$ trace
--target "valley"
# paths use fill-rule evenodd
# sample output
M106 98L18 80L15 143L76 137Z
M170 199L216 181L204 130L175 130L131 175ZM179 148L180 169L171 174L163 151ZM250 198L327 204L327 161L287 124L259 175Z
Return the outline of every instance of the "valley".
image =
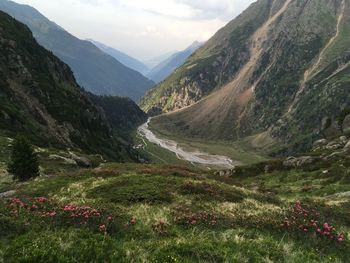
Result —
M156 136L149 128L149 124L151 120L150 118L145 124L141 125L138 129L138 133L143 137L150 143L153 143L161 147L174 153L179 159L187 161L192 164L201 165L206 167L210 169L210 167L214 167L227 169L234 168L234 161L225 156L213 155L206 153L198 151L199 150L193 151L185 150L179 146L177 142L167 139L162 139ZM147 146L146 142L143 143Z
M36 9L24 3L30 0L0 0L0 54L0 263L258 263L349 263L350 249L350 0L260 0L244 1L246 10L236 17L232 14L240 5L231 0L203 1L159 1L72 1L45 1L46 10L37 0ZM44 15L56 19L83 39L77 38ZM167 50L183 50L171 54ZM215 29L209 40L211 26Z
M233 141L224 141L206 140L184 137L181 133L171 132L167 129L163 129L169 124L164 123L164 118L155 117L150 119L146 128L146 124L142 125L142 129L146 129L147 136L143 135L143 138L147 139L145 143L144 139L138 142L143 144L146 150L150 145L157 147L151 150L152 154L157 154L159 148L171 150L170 152L174 153L173 157L178 153L180 147L180 155L185 155L186 158L181 159L190 159L184 164L194 161L193 155L206 156L200 163L208 163L208 158L212 160L211 168L224 168L232 165L234 166L252 164L268 160L269 158L264 152L268 148L273 146L273 142L268 139L266 139L264 135L247 138L243 140ZM171 159L164 163L170 163L174 161L172 157ZM215 161L219 163L219 165L214 165ZM218 161L217 156L221 156ZM203 168L207 168L205 164Z

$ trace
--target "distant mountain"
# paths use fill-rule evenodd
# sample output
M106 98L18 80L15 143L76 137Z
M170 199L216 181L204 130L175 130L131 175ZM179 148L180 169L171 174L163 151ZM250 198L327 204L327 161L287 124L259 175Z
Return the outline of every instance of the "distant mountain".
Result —
M145 75L149 72L149 68L142 62L118 50L99 42L92 39L86 39L89 41L106 53L110 55L129 68L130 68L141 73L141 74Z
M175 112L159 117L158 122L164 124L162 128L181 133L182 135L207 139L234 140L241 138L249 138L253 145L284 144L297 144L312 143L314 136L321 136L325 128L345 110L350 108L350 0L260 0L255 2L239 16L220 30L181 67L166 80L155 87L142 99L141 106L145 111L156 112Z
M148 67L150 69L152 69L161 63L165 61L175 54L179 52L180 51L171 51L153 58L149 59L144 62Z
M22 5L6 0L0 0L0 9L9 14L28 26L33 32L34 36L39 43L47 49L51 51L71 67L79 84L92 93L100 95L110 95L127 96L137 101L154 83L135 71L128 68L111 56L103 52L89 41L84 41L77 38L46 18L35 9L26 5Z
M87 152L103 154L108 157L118 160L132 160L127 133L146 120L146 116L132 100L126 98L100 97L87 93L79 87L69 67L55 56L37 43L28 27L0 11L0 133L12 136L19 134L25 134L34 143L39 146L46 146L50 145L59 148L80 148Z
M198 48L204 44L196 41L190 46L186 49L184 51L178 52L172 55L164 61L163 61L158 65L151 70L146 76L151 79L155 82L158 83L162 81L168 77L170 75L179 67L184 64L188 57L192 55Z

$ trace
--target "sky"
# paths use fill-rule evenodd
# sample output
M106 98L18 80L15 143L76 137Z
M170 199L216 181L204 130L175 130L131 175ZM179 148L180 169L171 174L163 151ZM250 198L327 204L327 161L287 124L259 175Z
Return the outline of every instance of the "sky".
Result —
M74 35L82 39L93 39L127 53L143 61L177 50L183 50L195 41L206 41L218 30L239 14L255 0L58 0L13 0L16 2L31 5L47 17Z

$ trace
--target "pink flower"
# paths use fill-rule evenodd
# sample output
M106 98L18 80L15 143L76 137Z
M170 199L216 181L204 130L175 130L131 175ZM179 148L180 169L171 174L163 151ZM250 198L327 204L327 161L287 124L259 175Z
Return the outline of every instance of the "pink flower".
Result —
M113 217L112 216L108 216L107 219L108 221L112 221L113 219Z
M343 235L339 235L338 237L337 235L337 239L339 242L343 242L344 240L344 236Z
M130 221L130 223L131 225L135 225L136 223L136 218L132 218Z
M106 233L107 228L106 225L103 224L99 226L100 233L101 232Z
M57 215L58 214L54 211L50 212L46 214L50 217L53 217Z
M31 206L32 211L33 210L39 209L38 208L38 206L34 204Z
M42 203L47 202L47 198L45 197L37 197L36 200L37 201Z

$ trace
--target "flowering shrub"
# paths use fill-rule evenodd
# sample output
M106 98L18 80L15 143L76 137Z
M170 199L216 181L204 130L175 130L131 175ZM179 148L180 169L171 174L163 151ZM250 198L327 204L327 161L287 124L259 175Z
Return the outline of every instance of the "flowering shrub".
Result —
M154 232L155 232L161 235L166 235L167 233L167 231L168 225L164 219L160 219L157 223L153 224L152 229L153 227Z
M344 235L340 233L332 226L328 223L324 223L320 222L320 213L314 208L310 208L301 204L298 200L290 210L288 210L287 214L281 226L290 231L296 231L301 232L307 234L311 234L318 237L339 242L343 242L345 240Z
M11 215L16 218L20 216L26 218L26 220L34 219L48 220L55 225L85 226L94 230L98 230L103 233L107 233L107 227L113 220L112 215L104 216L101 212L94 208L89 206L80 206L69 204L62 206L57 205L46 197L24 198L20 198L14 197L7 200L7 205L10 210Z
M187 208L184 209L180 207L179 207L174 211L173 215L176 223L182 225L192 226L197 225L201 225L214 226L218 224L219 216L215 214L206 212L207 211L198 211L194 212Z

